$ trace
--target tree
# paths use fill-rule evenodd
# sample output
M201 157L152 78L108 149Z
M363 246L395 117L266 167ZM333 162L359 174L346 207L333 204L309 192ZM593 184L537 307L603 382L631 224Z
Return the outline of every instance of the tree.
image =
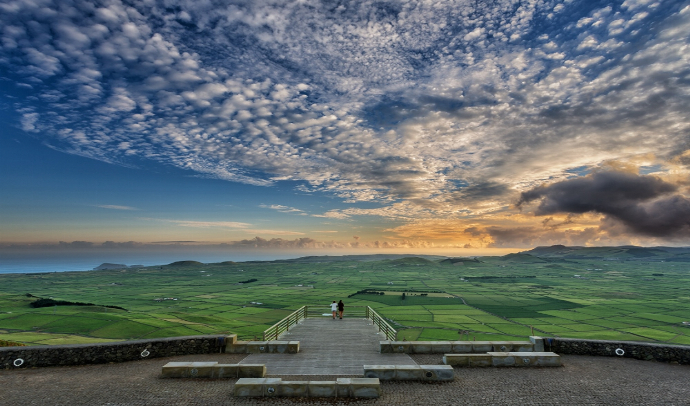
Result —
M406 296L404 291L402 294L402 300L406 300L405 299Z

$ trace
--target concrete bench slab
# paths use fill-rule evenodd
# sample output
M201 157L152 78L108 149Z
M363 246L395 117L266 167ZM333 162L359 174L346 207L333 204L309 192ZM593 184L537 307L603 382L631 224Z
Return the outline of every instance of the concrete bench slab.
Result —
M504 366L527 367L532 367L536 366L543 367L556 367L562 365L560 356L552 352L490 352L488 353L492 358L492 365L499 367Z
M233 392L234 396L241 397L263 397L264 391L264 384L265 378L241 378L235 383Z
M434 341L432 342L431 343L432 350L431 352L436 354L441 353L446 353L453 352L452 347L453 347L452 343L454 342L450 341Z
M550 367L561 366L561 360L559 355L551 352L488 352L485 354L445 354L442 361L447 365L467 367L486 367L490 366L501 367L505 366L526 367L532 366L543 367Z
M391 341L391 345L392 353L409 353L410 349L410 342L396 341Z
M236 397L286 397L347 398L377 398L381 395L380 382L378 378L340 378L335 381L283 381L279 378L241 378L236 383L233 392Z
M308 393L309 397L336 397L337 395L336 381L308 381Z
M426 381L450 381L454 380L454 371L452 366L448 365L418 365L423 372L423 379Z
M472 342L472 353L485 353L491 351L493 351L493 343L489 341L474 341L476 342Z
M366 378L377 378L385 381L390 380L394 380L396 376L396 365L363 365L363 371L364 369L363 376Z
M419 365L395 365L395 380L423 380L423 372Z
M265 365L261 364L238 364L238 377L243 378L259 378L264 377L266 373L266 369Z
M298 353L300 345L299 341L282 341L278 340L270 341L239 341L235 340L233 341L228 341L225 348L226 353L240 354L279 353Z
M279 396L290 397L308 397L308 381L283 381L278 387Z
M468 353L472 353L472 342L466 341L452 341L451 344L452 350L448 353L457 353L461 354Z
M239 364L218 364L213 368L215 369L214 373L212 377L215 378L237 378L239 375Z
M492 341L493 347L492 352L532 352L535 345L528 341Z
M379 379L375 378L349 378L350 382L349 397L358 398L376 398L380 397L381 393L380 383Z
M418 354L428 354L432 353L432 341L410 341L409 344L409 353Z
M282 386L282 378L263 378L263 397L275 397L279 396L280 390L281 385Z
M246 347L246 351L251 354L254 353L264 353L269 352L268 350L269 346L267 341L248 341Z
M351 389L352 378L336 378L336 396L339 398L347 398L352 397L352 387Z
M185 377L189 370L192 363L190 362L170 362L163 366L162 371L162 377L166 378L169 377Z
M170 362L162 367L162 377L167 378L261 378L265 376L266 372L266 367L262 364L219 364L216 362Z
M444 354L443 359L444 364L453 366L470 367L487 367L492 366L492 357L486 353L484 354Z
M391 343L393 342L389 340L384 340L386 341L380 341L380 353L393 353L392 347Z
M287 353L288 351L288 347L289 341L270 341L266 344L268 344L268 351L266 352L273 353Z
M534 347L533 351L538 352L544 352L544 340L542 337L536 336L530 336L529 338L531 343L535 346Z
M243 354L247 353L247 341L236 341L232 343L228 343L226 346L225 352L227 353L236 354Z
M364 365L364 378L374 378L385 381L396 380L414 380L437 381L446 381L454 379L454 374L452 366L446 365Z
M166 378L171 377L185 378L190 377L194 378L197 377L208 378L213 377L213 368L219 363L215 362L170 362L162 367L162 376Z
M451 353L480 353L493 352L519 352L534 351L535 345L532 341L380 341L380 353L399 353L422 354L438 353L442 354Z

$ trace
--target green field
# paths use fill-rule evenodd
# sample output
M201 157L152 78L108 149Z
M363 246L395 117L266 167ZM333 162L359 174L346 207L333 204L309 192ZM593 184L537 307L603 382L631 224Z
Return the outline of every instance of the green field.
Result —
M367 261L323 257L288 261L169 265L134 269L35 274L0 274L0 340L26 343L30 345L99 342L117 340L191 335L236 333L243 339L252 339L302 305L320 305L325 308L332 300L344 299L346 312L356 306L371 306L397 328L399 340L521 340L532 334L578 338L629 340L690 345L690 326L682 323L690 320L690 263L627 257L572 258L520 255L510 255L505 257L485 257L456 264L419 258ZM95 306L59 306L32 308L29 304L38 298L91 303ZM368 289L386 294L357 293ZM107 308L103 306L118 306L127 310Z

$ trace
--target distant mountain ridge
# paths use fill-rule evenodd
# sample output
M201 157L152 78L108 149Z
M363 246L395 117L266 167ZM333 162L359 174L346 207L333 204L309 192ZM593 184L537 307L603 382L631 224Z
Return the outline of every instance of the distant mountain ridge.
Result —
M662 246L654 247L625 246L593 247L554 245L552 246L539 246L527 251L523 251L518 254L508 254L511 255L528 255L539 258L550 259L588 259L631 260L652 260L678 262L690 262L690 247L666 247Z

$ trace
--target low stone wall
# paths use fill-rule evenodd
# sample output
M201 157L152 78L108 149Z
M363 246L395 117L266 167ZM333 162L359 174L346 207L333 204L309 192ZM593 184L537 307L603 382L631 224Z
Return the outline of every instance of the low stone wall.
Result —
M628 341L589 340L561 338L548 338L544 337L544 346L547 351L551 351L561 354L586 355L625 357L643 360L651 360L663 362L675 362L681 364L690 364L690 346L658 344Z
M204 336L191 336L155 339L89 344L12 347L6 347L0 348L0 368L6 369L74 365L95 364L132 361L147 358L152 358L194 354L202 354L219 353L224 351L226 336L220 335L208 335Z

